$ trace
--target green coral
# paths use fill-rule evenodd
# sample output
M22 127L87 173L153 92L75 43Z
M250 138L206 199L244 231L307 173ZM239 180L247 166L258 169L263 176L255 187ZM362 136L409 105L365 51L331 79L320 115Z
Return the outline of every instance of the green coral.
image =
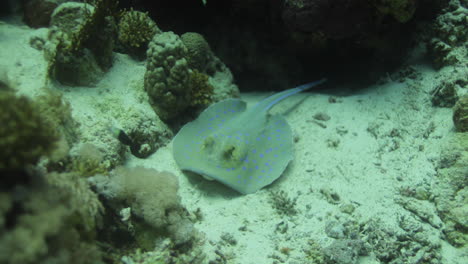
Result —
M16 96L13 92L3 91L0 94L0 128L0 169L21 169L30 164L35 164L41 156L50 154L54 147L54 143L58 139L58 135L54 128L41 116L36 105L31 100L24 96Z
M192 96L191 105L197 107L202 106L200 107L205 107L213 102L212 97L214 90L213 86L209 82L209 77L205 74L201 73L197 70L193 70L190 74L189 79L189 84L190 82Z

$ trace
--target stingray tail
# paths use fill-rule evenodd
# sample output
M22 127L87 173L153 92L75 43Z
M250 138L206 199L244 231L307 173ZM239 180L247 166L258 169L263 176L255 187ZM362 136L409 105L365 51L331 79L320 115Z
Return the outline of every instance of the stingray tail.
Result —
M312 82L301 85L294 88L283 91L284 92L277 93L265 99L258 103L255 107L261 109L261 111L267 111L277 103L286 98L290 96L301 92L326 82L327 78L324 78L317 81Z

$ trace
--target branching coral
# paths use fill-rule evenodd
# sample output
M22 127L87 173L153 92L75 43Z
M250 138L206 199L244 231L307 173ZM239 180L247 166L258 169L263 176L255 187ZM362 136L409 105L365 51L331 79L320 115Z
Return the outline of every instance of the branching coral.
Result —
M214 90L213 86L209 82L209 77L205 74L201 73L197 70L193 70L190 75L190 80L191 90L193 98L191 101L191 105L195 107L205 107L212 103L213 99L212 97Z
M138 11L131 10L124 12L118 24L118 39L130 52L136 54L134 55L141 56L146 51L148 43L156 33L161 33L155 22L149 17L147 13L142 12Z

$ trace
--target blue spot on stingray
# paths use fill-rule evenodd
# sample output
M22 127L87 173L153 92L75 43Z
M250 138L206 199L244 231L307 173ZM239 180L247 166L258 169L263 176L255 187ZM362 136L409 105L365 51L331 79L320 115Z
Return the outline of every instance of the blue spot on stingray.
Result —
M259 157L262 158L265 156L263 154L259 154Z

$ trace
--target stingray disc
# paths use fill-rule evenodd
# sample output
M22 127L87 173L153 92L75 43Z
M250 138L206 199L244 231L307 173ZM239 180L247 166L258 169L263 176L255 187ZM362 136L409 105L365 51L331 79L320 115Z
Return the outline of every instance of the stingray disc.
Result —
M245 102L235 99L229 99L214 104L201 113L197 119L185 125L174 138L173 147L175 161L182 170L191 171L201 175L218 181L243 194L252 193L271 183L281 175L293 157L293 143L291 130L285 119L279 115L268 115L267 111L247 110Z

